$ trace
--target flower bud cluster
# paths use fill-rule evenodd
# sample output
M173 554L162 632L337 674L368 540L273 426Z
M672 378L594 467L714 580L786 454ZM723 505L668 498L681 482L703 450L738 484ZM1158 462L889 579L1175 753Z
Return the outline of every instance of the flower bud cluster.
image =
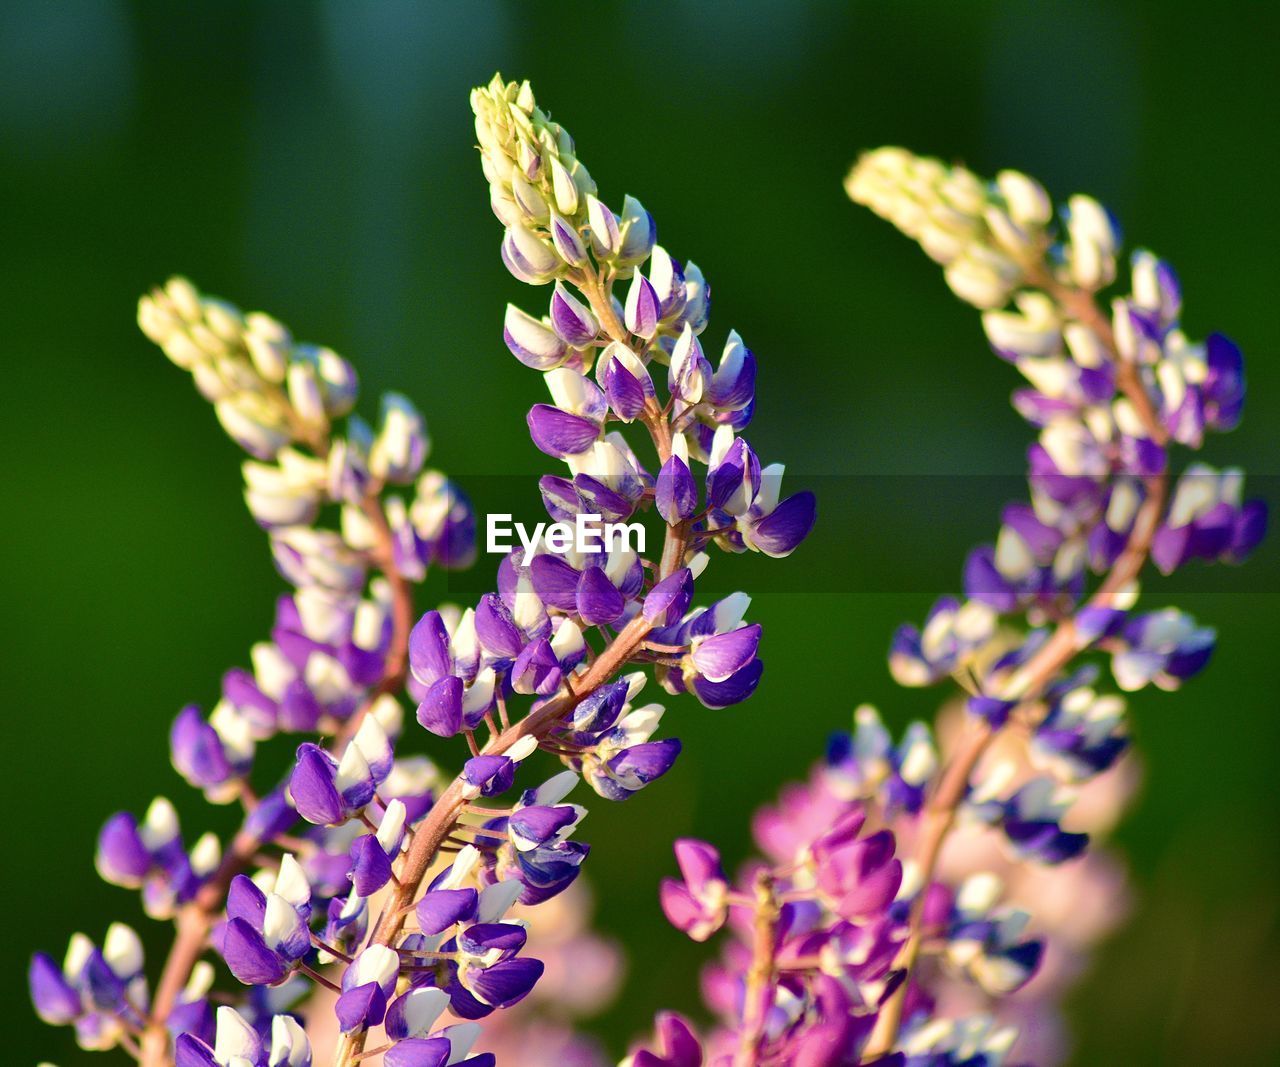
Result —
M1076 644L1112 651L1117 682L1128 690L1156 679L1169 688L1205 664L1212 635L1180 615L1128 619L1138 588L1135 573L1109 591L1106 603L1087 601L1092 577L1131 570L1125 551L1136 540L1165 575L1193 559L1239 563L1246 558L1265 533L1266 509L1260 501L1243 499L1243 474L1191 463L1170 492L1167 486L1173 446L1200 447L1205 430L1230 430L1238 422L1244 396L1240 350L1219 334L1195 344L1180 329L1181 290L1170 267L1146 251L1133 256L1130 294L1113 300L1109 317L1096 308L1092 293L1115 273L1108 268L1083 277L1070 264L1086 227L1075 197L1061 233L1048 227L1048 211L1038 211L1040 239L1024 249L1023 268L1008 291L981 303L986 334L998 355L1014 364L1030 384L1014 394L1014 405L1040 432L1029 453L1030 502L1008 505L995 543L974 550L964 568L966 601L939 600L923 629L903 628L895 639L890 664L902 684L929 684L950 674L977 672L991 684L980 684L984 713L999 718L1025 690L1026 673L1019 669L1047 636L1047 625L1071 616ZM851 196L868 203L935 253L931 231L909 204L928 214L940 203L970 200L970 219L987 218L997 200L1012 204L1008 174L987 186L965 172L890 149L865 156L850 178ZM1034 628L1019 647L1000 620L1024 614ZM971 231L983 248L998 243L999 226ZM1106 258L1114 258L1116 241L1108 240Z
M941 1028L937 1012L961 1002L943 993L930 961L943 973L961 971L989 995L1002 996L1028 981L1044 951L1023 940L1021 930L1037 918L1007 901L1008 878L977 869L960 885L943 877L948 833L979 827L1002 842L1011 872L1064 865L1058 879L1068 885L1090 842L1078 799L1113 774L1129 743L1125 700L1102 684L1106 665L1118 689L1175 688L1207 665L1215 636L1178 609L1135 611L1147 562L1166 575L1193 559L1240 563L1266 532L1266 506L1243 498L1241 472L1192 463L1172 482L1177 446L1200 448L1206 431L1234 429L1244 401L1240 350L1220 334L1195 343L1180 330L1181 289L1171 267L1147 251L1132 256L1128 291L1100 309L1097 295L1115 280L1120 236L1109 214L1087 197L1072 197L1055 227L1049 198L1035 182L1007 171L992 182L894 148L865 155L848 178L849 195L894 223L946 267L948 283L961 298L984 310L983 325L992 349L1021 372L1029 386L1014 393L1014 406L1040 433L1029 453L1029 500L1008 505L995 543L974 550L964 568L965 599L938 600L922 627L902 627L891 642L890 669L901 685L931 685L952 676L966 691L967 722L946 763L926 775L922 813L896 825L901 838L915 842L907 863L908 935L896 963L909 972L904 988L885 1004L869 1047L878 1056L899 1049L909 1064L939 1040L996 1034L1006 1052L1014 1032L995 1029L987 1017ZM1027 741L1012 759L988 758L1015 724ZM901 791L888 771L874 795L890 812ZM884 739L874 730L847 758L885 750ZM949 945L934 947L942 900L946 902ZM866 774L858 768L848 778L861 787ZM979 898L986 917L967 914Z

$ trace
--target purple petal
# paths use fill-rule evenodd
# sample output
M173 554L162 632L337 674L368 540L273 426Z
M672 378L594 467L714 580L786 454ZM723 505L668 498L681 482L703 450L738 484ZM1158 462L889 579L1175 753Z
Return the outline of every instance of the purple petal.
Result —
M81 1013L81 1004L79 995L66 980L62 971L50 957L42 953L36 953L31 960L28 975L29 990L37 1015L48 1025L66 1025L74 1021Z
M891 832L884 830L828 852L824 861L817 869L818 886L833 900L835 908L843 917L856 920L873 916L883 911L893 900L901 884L902 872L901 863L894 857L895 841Z
M334 784L335 765L325 752L312 743L305 743L297 749L297 761L290 780L289 790L298 814L308 821L318 825L334 825L345 821L346 815L343 801Z
M224 696L239 709L245 712L256 722L265 725L274 724L276 716L276 704L260 690L253 676L242 669L234 668L225 673L222 680L222 691Z
M131 814L121 812L109 818L100 832L97 845L96 864L99 872L103 878L111 883L128 887L136 886L152 867L152 858L138 834L136 820Z
M966 560L963 579L966 597L988 604L1003 614L1016 610L1018 603L1017 593L1012 583L1005 578L996 567L994 547L985 544L972 551Z
M515 692L528 695L548 696L559 688L562 677L560 665L547 638L540 638L525 647L517 657L511 671L511 684Z
M625 679L599 687L587 696L574 707L572 715L573 726L576 732L596 733L609 729L614 725L625 703L629 687Z
M379 891L390 881L392 873L391 859L373 834L359 836L352 844L349 851L352 863L349 876L358 896L368 897Z
M637 270L628 291L625 304L624 319L627 328L631 333L648 340L655 336L660 315L660 303L653 285Z
M581 504L572 480L563 477L547 475L539 479L539 487L545 508L553 520L572 523L581 509Z
M687 567L681 567L666 578L654 585L645 598L643 604L643 614L646 620L653 622L659 628L673 625L681 619L691 603L694 590L692 572Z
M675 737L642 743L626 749L608 763L611 774L623 781L631 791L643 787L667 773L673 765L681 750L681 742Z
M378 1025L385 1016L386 1008L385 994L376 982L370 982L342 993L335 1005L335 1010L342 1032L346 1033Z
M782 557L788 555L808 536L816 523L816 498L812 492L803 491L785 499L768 515L753 524L750 531L750 542L761 551L772 557Z
M1218 431L1231 430L1238 424L1243 406L1245 385L1242 354L1236 345L1223 335L1215 333L1206 338L1206 357L1207 373L1201 388L1204 399L1205 424Z
M692 662L702 676L710 682L723 682L755 660L762 631L760 624L752 624L724 634L715 635L701 640L692 654Z
M449 675L439 679L430 686L418 707L416 718L423 727L436 736L453 737L462 730L464 685L460 678Z
M514 781L515 763L509 757L498 755L481 755L470 759L464 764L463 777L468 783L479 788L483 796L495 796L509 789Z
M317 699L303 679L298 678L288 684L281 700L278 714L279 726L282 730L297 732L310 732L314 729L323 711Z
M232 775L232 769L227 759L219 736L214 728L205 721L197 707L188 704L176 718L170 732L171 757L175 768L191 784L201 789L226 782Z
M561 557L543 552L534 558L530 567L531 578L535 592L545 605L564 611L575 611L577 591L580 573Z
M527 934L525 927L514 923L494 922L476 924L466 928L458 935L457 942L459 950L471 956L483 956L492 951L497 951L505 958L518 952L526 944Z
M671 1012L662 1012L657 1015L655 1029L661 1053L669 1067L701 1067L703 1060L702 1048L690 1025L680 1016ZM816 1060L813 1067L819 1067Z
M527 422L532 440L537 448L546 454L558 458L579 454L591 448L599 438L600 430L596 423L584 417L567 412L549 404L536 404L528 413Z
M428 935L440 934L457 923L468 919L474 914L478 897L477 891L472 888L429 890L416 905L416 914L421 932Z
M448 1061L451 1054L451 1043L447 1037L430 1037L428 1038L411 1038L400 1041L381 1057L384 1067L443 1067Z
M237 979L247 985L276 985L289 973L283 960L266 946L261 934L241 918L233 918L225 925L219 948L229 968Z
M763 661L756 659L723 682L716 683L700 677L695 678L692 685L693 692L704 706L715 709L727 707L747 699L757 688L763 672Z
M604 389L611 408L616 415L625 422L630 422L640 415L644 409L647 397L644 381L632 374L619 358L611 359L605 372Z
M1224 558L1233 563L1243 562L1257 546L1266 534L1268 522L1268 508L1263 500L1250 500L1243 505L1236 519L1233 529L1231 542Z
M1151 557L1157 568L1163 575L1169 575L1187 559L1191 532L1190 526L1171 527L1162 525L1157 531L1152 540Z
M541 322L512 305L508 305L504 321L503 338L512 354L522 363L537 370L546 371L559 366L568 354L564 341L551 329Z
M559 337L570 345L579 348L585 347L593 342L599 334L599 327L595 317L588 307L568 293L561 282L557 282L551 299L550 316L554 328Z
M221 1067L212 1049L205 1041L190 1033L180 1033L176 1040L174 1048L175 1056L175 1067Z
M257 930L261 930L264 922L266 905L266 897L262 890L246 875L240 874L234 878L229 886L226 903L226 912L228 919L238 918L244 920Z
M490 593L482 596L475 613L475 626L477 638L486 652L499 659L514 659L525 645L521 634L512 617L509 609L497 595Z
M689 468L683 459L673 454L663 464L656 481L656 507L666 523L673 525L693 515L697 509L698 501L697 487Z
M586 250L581 238L574 227L558 214L552 212L550 228L553 242L560 257L571 265L580 266L586 262Z
M607 625L616 621L623 613L626 603L622 593L610 580L602 568L590 566L583 571L576 590L576 607L578 613L585 623L592 626Z
M524 998L531 990L543 973L544 966L541 961L529 958L516 958L499 963L487 968L472 967L467 969L466 981L470 992L483 1003L492 1007L503 1008L511 1006Z
M712 379L709 395L712 404L717 408L738 410L746 407L753 400L756 377L756 361L752 352L740 343L733 344L731 336L731 344L726 346L725 353Z
M532 847L546 843L567 827L575 825L578 819L578 812L570 805L536 805L517 810L508 821L509 832L517 839L517 844Z
M758 458L743 439L736 438L719 464L709 472L707 483L707 497L709 506L720 508L732 503L731 511L735 514L741 514L754 499L759 491L762 476Z
M706 908L693 896L686 885L671 878L664 878L659 885L660 906L670 924L696 941L704 941L719 928L719 924L714 923Z
M682 838L675 842L673 850L683 878L694 892L701 892L704 887L710 883L723 883L727 881L723 870L719 853L714 847L705 842L696 839Z
M436 610L425 614L412 629L409 640L409 657L411 670L414 676L425 685L430 685L438 679L452 672L453 666L449 635L442 618Z

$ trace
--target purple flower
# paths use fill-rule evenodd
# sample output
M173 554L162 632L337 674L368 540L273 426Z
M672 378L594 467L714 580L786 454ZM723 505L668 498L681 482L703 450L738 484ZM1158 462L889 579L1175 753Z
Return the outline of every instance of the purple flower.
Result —
M644 617L655 624L658 629L673 626L679 622L691 603L694 590L693 576L690 570L682 567L652 587L644 598L643 609Z
M175 1044L175 1067L226 1067L231 1064L241 1067L310 1067L312 1060L310 1043L301 1025L290 1015L278 1015L271 1019L269 1040L230 1006L222 1006L217 1011L216 1038L212 1046L200 1037L187 1033L180 1035Z
M513 845L518 851L525 852L554 843L565 840L586 814L585 809L576 805L533 805L518 808L507 821L507 830Z
M522 957L504 960L489 967L466 963L459 966L455 982L449 987L451 1010L463 1019L483 1018L496 1009L510 1007L526 997L543 973L544 964L536 959Z
M691 839L678 839L674 846L683 881L667 878L661 882L660 898L664 913L671 923L695 941L705 941L722 926L728 914L728 883L721 866L719 853L707 843Z
M562 458L587 452L601 436L600 426L594 421L547 404L536 404L528 413L527 422L534 444L543 452L555 458Z
M82 1012L82 1003L78 992L66 979L60 967L45 953L37 953L32 957L28 974L28 982L31 996L37 1015L49 1025L67 1025L75 1021Z
M435 889L426 893L417 904L416 913L421 931L425 934L432 935L442 933L457 923L464 921L475 914L479 894L475 889L467 887L456 889Z
M128 813L120 812L108 819L100 832L97 845L96 865L100 876L109 883L129 887L140 886L144 878L153 868L153 855L141 839L135 818Z
M680 673L670 672L663 678L664 685L672 692L692 691L706 707L723 708L744 700L753 693L763 672L763 664L756 658L761 632L759 624L746 625L741 622L750 600L744 594L735 595L697 613L677 626L674 633L662 632L661 638L673 644L688 645L688 650L681 659Z
M388 804L377 833L361 835L352 842L349 851L351 866L348 873L355 893L362 897L372 896L392 879L392 862L399 854L407 811L402 801L394 800Z
M761 487L761 467L758 459L743 439L721 435L717 439L718 444L722 439L728 442L723 451L713 453L709 467L707 486L707 498L709 506L723 510L734 516L744 515L754 502Z
M601 357L600 379L611 410L622 422L631 422L644 411L647 401L655 396L653 384L647 369L629 347L618 342L612 342Z
M658 1013L655 1022L655 1037L656 1051L645 1048L633 1050L630 1060L632 1067L701 1067L704 1061L702 1047L690 1024L683 1017L671 1012Z
M633 334L646 340L652 339L657 330L661 312L658 296L651 282L638 271L633 275L626 299L624 314L624 320L628 330Z
M849 920L865 919L881 912L894 900L902 880L902 863L896 858L894 837L889 831L879 831L864 838L857 837L863 823L862 812L853 812L816 842L813 850L818 888L838 914Z
M1207 427L1218 431L1231 431L1239 423L1244 401L1245 386L1242 354L1237 346L1222 334L1212 333L1206 340L1206 375L1200 387L1204 406L1204 416Z
M698 505L698 489L689 466L688 448L683 435L677 435L673 441L671 454L664 463L657 477L655 504L664 521L671 525L690 518L696 513Z
M568 345L578 348L591 344L599 334L599 324L588 306L571 295L562 282L557 282L551 299L550 320L555 333ZM551 369L546 367L536 369Z
M1152 682L1163 689L1175 689L1186 679L1199 672L1207 663L1213 652L1216 636L1212 629L1197 626L1193 619L1175 608L1134 616L1124 627L1117 639L1117 645L1112 658L1112 669L1118 685L1126 691L1136 690Z
M572 712L572 724L576 733L597 737L614 726L622 712L628 698L629 684L625 679L601 686L575 705Z
M651 251L648 278L659 301L659 317L665 324L681 319L688 300L688 290L683 270L680 264L661 246L655 245Z
M754 400L756 375L756 361L754 355L745 345L736 331L730 331L720 362L713 376L709 392L709 400L717 410L725 412L737 412L750 407Z
M342 1031L347 1033L378 1025L383 1021L389 1000L394 995L400 964L396 951L374 943L358 954L344 972L340 994L335 1009Z
M1239 471L1216 471L1202 464L1194 464L1186 470L1179 480L1168 515L1154 536L1151 551L1152 558L1162 573L1170 574L1189 559L1197 558L1209 561L1222 560L1235 563L1244 561L1261 540L1266 530L1266 507L1262 501L1241 502L1242 477Z
M438 1037L429 1038L411 1038L400 1041L383 1056L383 1063L388 1067L442 1067L449 1062L452 1052L452 1047L448 1038Z
M216 945L234 975L246 985L275 985L284 980L311 948L311 890L305 874L292 856L285 854L272 893L265 893L245 875L236 875L229 888L226 906L227 920L216 937Z
M337 825L361 811L374 797L376 783L370 768L355 745L349 745L341 761L336 760L317 745L308 742L298 747L296 762L290 781L289 789L293 805L304 819L318 825Z
M188 704L177 716L170 733L171 758L175 768L193 786L203 790L210 799L215 801L233 796L252 764L253 740L243 720L234 712L222 717L223 728L233 735L226 741L212 722L205 722L197 707Z
M503 793L513 785L516 766L515 761L504 755L481 755L468 760L464 766L462 777L475 791L477 795L493 796Z

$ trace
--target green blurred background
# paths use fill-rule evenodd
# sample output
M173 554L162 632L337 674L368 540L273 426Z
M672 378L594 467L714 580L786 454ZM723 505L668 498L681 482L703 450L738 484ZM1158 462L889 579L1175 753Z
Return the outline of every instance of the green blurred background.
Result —
M625 999L594 1026L616 1052L659 1006L693 1004L697 966L708 954L665 926L655 900L674 833L711 837L734 863L747 854L749 812L806 768L860 700L876 702L893 725L931 714L938 694L896 689L883 664L890 631L956 585L968 545L995 532L997 506L1017 474L1029 432L1005 404L1015 375L988 354L974 315L951 298L920 251L843 197L840 178L858 149L893 141L990 171L1012 165L1038 175L1056 196L1088 190L1115 208L1129 233L1181 267L1191 332L1226 328L1250 357L1251 399L1242 429L1210 444L1209 459L1243 463L1264 495L1278 462L1275 263L1278 120L1274 49L1280 9L1247 3L617 3L57 3L0 10L0 178L5 344L5 681L10 933L5 937L6 1063L84 1061L66 1034L38 1026L25 1003L25 957L37 946L59 953L74 928L99 937L110 918L140 919L135 896L99 883L91 870L94 834L107 813L169 793L189 832L224 825L167 767L166 726L183 701L213 702L220 674L266 632L279 583L239 498L238 457L187 380L135 331L136 295L176 270L229 299L266 310L357 361L369 413L383 388L407 391L429 416L439 465L497 507L504 476L548 469L527 440L522 416L541 386L500 344L504 302L542 303L503 270L473 141L466 91L496 70L533 79L540 100L571 130L608 203L634 192L657 217L664 246L699 263L715 289L710 350L735 326L762 359L754 445L822 494L819 530L792 561L734 560L706 583L759 590L752 614L766 625L767 680L754 701L720 714L677 700L670 721L688 748L667 782L622 807L596 803L585 827L602 926L627 943L633 960ZM1244 572L1196 570L1171 595L1221 632L1213 667L1184 692L1133 701L1147 786L1119 836L1137 883L1139 910L1071 1001L1080 1064L1277 1063L1277 1010L1277 551L1273 540ZM483 569L463 580L434 578L420 600L479 593L491 576Z

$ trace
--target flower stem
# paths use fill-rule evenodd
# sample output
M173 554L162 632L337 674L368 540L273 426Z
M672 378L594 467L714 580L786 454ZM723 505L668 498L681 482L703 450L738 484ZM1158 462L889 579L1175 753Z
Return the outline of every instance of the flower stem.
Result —
M756 874L751 964L747 973L743 1007L743 1024L733 1062L734 1067L754 1067L758 1064L769 1007L773 999L777 978L775 954L779 906L774 891L773 873L765 868Z

